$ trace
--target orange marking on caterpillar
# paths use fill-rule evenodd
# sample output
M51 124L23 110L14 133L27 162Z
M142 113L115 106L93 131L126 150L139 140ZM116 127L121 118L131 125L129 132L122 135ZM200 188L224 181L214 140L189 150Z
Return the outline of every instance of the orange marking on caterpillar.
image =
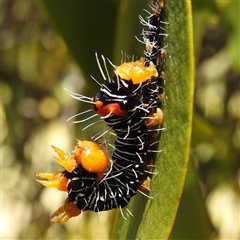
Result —
M104 106L103 107L104 103L102 101L98 101L94 104L96 105L93 107L93 110L97 112L98 115L102 116L106 116L110 114L114 114L120 116L124 116L128 113L127 112L126 110L121 110L120 105L118 103L114 103L108 104ZM95 110L96 108L98 110ZM95 107L95 109L94 108Z
M145 58L142 57L139 61L132 62L128 62L121 64L123 65L118 66L115 72L115 74L119 76L121 79L128 80L132 80L133 84L140 84L147 81L148 80L153 77L158 77L158 72L156 68L152 62L150 62L149 66L145 66Z
M69 154L65 154L62 150L54 146L51 146L58 155L60 157L55 157L54 159L69 172L72 172L76 166L77 164L77 162L74 156Z
M76 159L78 163L82 165L83 168L89 172L93 172L98 174L98 179L102 179L103 175L106 171L108 167L109 163L109 158L107 153L103 147L98 144L94 142L88 141L81 141L77 139L78 144L74 149L74 154Z
M61 191L67 191L68 181L68 179L64 176L62 175L63 171L59 171L55 173L39 173L35 175L39 177L43 179L41 179L37 179L37 183L38 182L44 186L51 188L55 188ZM47 179L45 180L41 180L44 179Z

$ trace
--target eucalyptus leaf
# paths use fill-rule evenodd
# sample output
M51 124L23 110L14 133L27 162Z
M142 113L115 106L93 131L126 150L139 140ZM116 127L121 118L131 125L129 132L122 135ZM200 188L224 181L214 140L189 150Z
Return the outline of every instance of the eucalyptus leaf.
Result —
M169 24L165 31L169 34L166 41L168 45L167 48L168 56L166 60L166 67L165 71L166 75L164 101L164 126L166 130L162 132L160 148L161 153L156 161L156 170L159 174L152 179L152 184L150 196L154 199L149 199L145 208L146 197L140 195L135 198L130 209L134 217L130 219L129 227L126 231L124 221L120 215L119 217L114 238L120 239L122 238L129 239L167 239L173 226L181 196L186 174L189 156L192 119L194 76L194 55L193 50L192 27L191 2L182 0L178 1L166 1L166 20Z
M166 33L170 36L166 37L167 49L167 55L165 72L166 76L163 107L164 115L164 131L162 131L160 148L161 152L156 161L156 170L159 174L152 178L152 185L150 195L151 199L139 194L132 199L128 207L134 216L125 220L119 213L112 239L167 239L171 231L181 197L188 163L192 120L194 65L192 31L191 3L187 0L166 0L165 8L166 22ZM141 26L138 19L138 15L146 16L142 9L148 9L148 1L59 1L42 0L52 20L64 39L72 55L82 70L86 79L91 74L101 82L100 74L95 61L94 52L99 52L115 60L114 64L120 64L121 51L127 54L142 57L144 46L136 40L135 35L140 38ZM84 95L93 96L97 91L97 86L89 79Z

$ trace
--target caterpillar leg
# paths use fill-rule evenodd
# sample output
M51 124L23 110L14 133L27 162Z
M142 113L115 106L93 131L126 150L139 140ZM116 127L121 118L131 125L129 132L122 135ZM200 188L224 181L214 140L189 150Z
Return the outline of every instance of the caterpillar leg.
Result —
M70 218L78 216L81 212L81 210L77 208L76 204L72 202L69 202L67 197L64 203L64 205L56 210L51 216L51 223L56 224L61 224L67 222Z
M158 107L155 113L151 113L147 119L145 121L146 124L149 129L151 129L157 126L158 126L162 125L163 121L163 113L161 109L159 108Z
M37 179L37 183L38 182L44 186L51 188L55 188L61 191L67 191L68 181L68 179L64 176L62 175L63 171L59 171L55 173L37 173L36 176L46 180Z
M150 177L148 177L142 181L139 187L139 190L146 191L150 191L151 187L151 183L152 179L151 181Z

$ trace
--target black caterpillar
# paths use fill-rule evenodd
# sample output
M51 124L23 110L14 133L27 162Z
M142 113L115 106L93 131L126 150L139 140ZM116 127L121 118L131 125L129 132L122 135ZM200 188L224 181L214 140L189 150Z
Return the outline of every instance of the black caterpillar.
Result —
M166 53L164 47L164 23L163 18L164 2L155 0L150 6L151 11L146 21L140 16L140 22L149 29L143 31L143 42L146 46L144 53L145 57L137 61L124 63L118 67L115 67L115 75L111 78L107 79L101 86L100 90L94 98L89 99L93 105L93 110L114 130L116 137L113 154L110 159L102 147L96 143L85 141L78 141L78 145L74 149L73 155L66 154L58 148L53 147L60 157L56 159L66 170L51 174L41 173L36 175L47 180L37 180L42 184L49 187L54 187L60 190L67 191L68 195L64 205L53 214L52 218L57 217L57 220L53 220L53 223L61 223L66 221L71 217L78 215L83 211L89 210L97 212L109 210L115 208L120 208L120 210L127 205L132 197L141 189L147 189L145 182L147 178L147 166L151 159L151 150L154 146L156 141L154 128L162 124L163 114L159 107L161 102L163 87L164 74L162 71L161 60L165 57ZM82 96L75 94L75 98L82 100ZM103 72L99 63L97 59L101 72Z

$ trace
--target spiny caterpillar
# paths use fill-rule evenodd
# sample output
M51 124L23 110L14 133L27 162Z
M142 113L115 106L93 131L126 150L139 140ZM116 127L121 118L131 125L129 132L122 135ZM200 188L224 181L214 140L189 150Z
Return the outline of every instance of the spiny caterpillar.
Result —
M140 15L140 23L148 28L148 30L142 30L143 42L146 47L144 54L144 58L134 62L127 62L123 63L119 66L113 66L115 75L110 79L105 62L105 58L103 58L105 68L108 78L106 78L97 57L97 61L98 65L104 79L105 80L96 96L92 98L88 98L84 96L72 93L73 97L81 101L88 101L93 105L93 109L107 124L113 130L116 137L114 147L114 152L110 158L104 148L94 142L77 140L78 144L74 149L73 154L66 154L60 149L53 147L58 155L56 161L66 169L56 173L40 173L36 175L43 179L37 181L47 187L53 187L68 192L68 196L63 206L58 209L51 217L53 223L61 223L65 222L70 218L78 215L84 211L89 210L97 212L118 208L122 211L122 208L126 206L134 195L142 190L148 190L148 176L151 163L152 153L156 152L155 148L158 141L156 135L159 130L158 126L162 125L163 118L163 114L160 108L163 90L164 74L162 70L162 61L166 56L165 46L163 41L165 36L163 16L164 4L163 0L155 0L150 5L151 11L145 21Z

